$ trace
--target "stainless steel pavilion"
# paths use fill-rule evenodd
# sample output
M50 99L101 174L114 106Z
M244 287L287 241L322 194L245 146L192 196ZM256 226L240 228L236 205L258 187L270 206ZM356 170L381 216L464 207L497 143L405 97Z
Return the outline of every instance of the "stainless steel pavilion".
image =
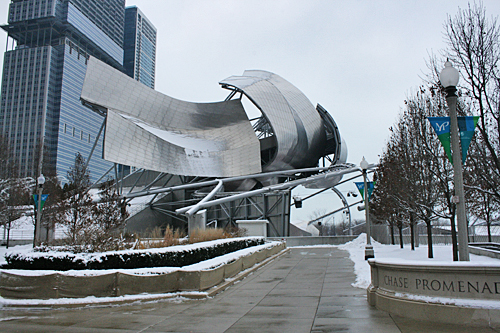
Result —
M352 165L345 165L347 157L347 148L333 119L319 103L316 108L298 88L274 73L258 70L245 71L242 76L232 76L219 82L222 88L230 90L230 94L224 101L209 103L197 103L182 101L155 91L95 58L88 58L87 71L81 95L82 103L105 116L103 154L105 160L164 175L178 176L182 180L169 184L144 186L136 193L122 194L126 199L151 194L153 186L156 195L177 190L186 190L184 177L198 178L203 177L204 183L200 183L199 188L205 188L205 192L198 190L196 194L182 194L182 200L188 200L187 196L199 197L217 183L205 183L208 178L222 179L210 197L214 197L227 190L241 192L238 198L251 197L255 191L270 185L269 191L282 191L283 202L290 202L290 192L296 178L307 178L299 184L314 188L331 188L339 182L343 174L356 171ZM250 120L242 103L244 96L262 113L260 117ZM289 208L280 208L280 224L288 224ZM179 210L189 216L197 212L195 208ZM203 201L203 207L211 206L206 197ZM287 185L276 188L271 187L283 183ZM175 216L175 211L171 208L168 213ZM323 158L323 168L318 166ZM235 218L231 217L229 222L234 223Z

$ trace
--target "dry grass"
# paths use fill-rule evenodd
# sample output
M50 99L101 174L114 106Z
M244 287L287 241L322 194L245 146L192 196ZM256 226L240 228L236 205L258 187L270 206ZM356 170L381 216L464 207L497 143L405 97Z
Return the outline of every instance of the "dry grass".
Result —
M150 238L155 239L162 238L162 232L160 227L155 227L151 232L148 238Z
M167 226L167 227L164 234L163 241L164 247L179 245L184 243L180 240L185 238L186 236L184 232L179 229L172 230L171 226Z
M201 242L214 240L219 239L229 238L227 233L222 229L215 229L209 228L211 229L200 230L202 229L197 229L192 232L189 238L188 242L191 244Z
M189 238L189 243L191 244L201 242L214 240L219 239L242 237L244 236L246 231L245 229L231 228L221 229L217 228L213 229L212 227L208 229L202 230L198 229L193 232L192 233Z
M160 248L184 244L185 233L179 229L172 230L171 226L167 226L164 233L162 231L160 227L154 228L146 237L138 239L136 244L134 248L139 249Z
M177 229L173 230L170 226L167 226L164 233L162 231L159 227L157 227L151 231L147 237L142 239L138 239L134 248L139 249L158 248L179 245L188 243L190 244L221 239L238 237L242 237L245 233L245 229L230 228L232 229L215 229L211 228L203 230L198 229L194 231L188 239L185 239L186 235L183 230Z

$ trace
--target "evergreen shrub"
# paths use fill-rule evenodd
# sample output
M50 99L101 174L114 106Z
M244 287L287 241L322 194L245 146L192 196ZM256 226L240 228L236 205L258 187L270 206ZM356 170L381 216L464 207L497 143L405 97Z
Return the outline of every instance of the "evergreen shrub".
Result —
M110 252L94 253L47 252L9 253L5 256L7 263L1 268L8 269L47 270L56 270L61 271L90 269L94 270L111 269L126 269L160 267L180 267L193 264L246 248L264 244L265 240L261 238L241 238L237 239L226 239L215 242L200 243L184 246L174 246L166 248L142 250L116 251Z

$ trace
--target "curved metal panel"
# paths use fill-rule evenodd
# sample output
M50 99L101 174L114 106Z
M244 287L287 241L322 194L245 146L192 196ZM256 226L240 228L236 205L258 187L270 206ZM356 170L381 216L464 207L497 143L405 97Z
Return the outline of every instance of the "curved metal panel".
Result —
M222 86L231 86L243 91L248 98L258 107L267 119L273 130L277 143L277 151L275 157L264 167L264 171L280 170L312 166L316 165L324 150L326 136L322 119L312 104L302 92L290 83L274 73L256 70L244 71L243 76L232 76L220 82Z
M326 145L324 155L328 155L333 154L332 164L343 163L347 162L347 155L348 153L347 146L343 138L341 137L340 132L333 118L326 109L319 104L318 103L316 109L323 120L325 125L326 135Z
M236 100L213 103L192 103L175 99L155 91L96 59L91 58L88 63L81 99L86 103L107 110L107 118L103 154L104 159L113 162L158 171L181 175L219 177L228 177L261 172L260 157L260 145L240 101Z
M340 151L338 163L340 163L342 164L347 162L348 150L347 144L346 143L344 139L342 137L340 147Z

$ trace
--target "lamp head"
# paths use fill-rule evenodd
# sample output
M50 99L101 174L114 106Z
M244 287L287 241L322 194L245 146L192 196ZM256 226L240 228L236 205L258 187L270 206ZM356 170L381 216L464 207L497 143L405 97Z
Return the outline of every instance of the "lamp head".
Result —
M39 185L39 186L43 186L45 182L45 178L42 173L38 178L37 180Z
M440 81L442 85L444 88L451 87L456 87L459 81L459 72L452 66L451 62L447 60L445 64L444 63L444 68L441 72L439 76Z
M369 165L364 156L363 157L360 163L360 165L361 169L366 170L367 170Z

